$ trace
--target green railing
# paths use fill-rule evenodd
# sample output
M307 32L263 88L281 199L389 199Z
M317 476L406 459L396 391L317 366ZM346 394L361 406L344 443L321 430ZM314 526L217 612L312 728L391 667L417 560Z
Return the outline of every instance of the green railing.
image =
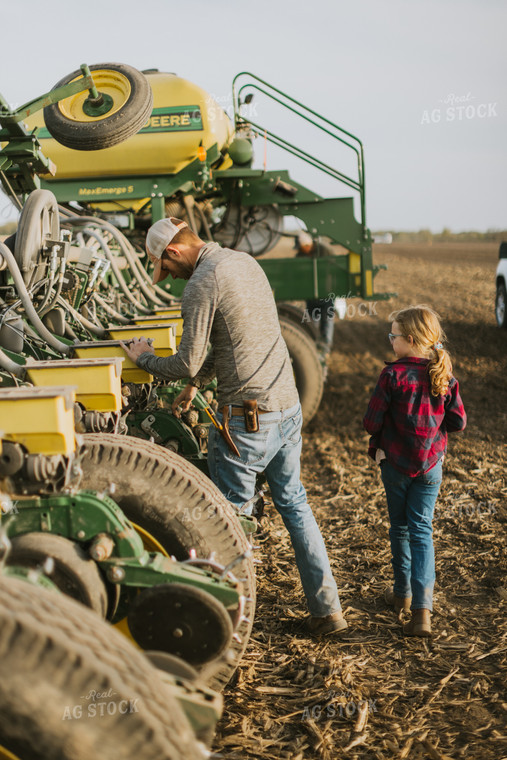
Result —
M242 127L249 126L260 136L264 136L268 141L283 149L356 191L359 195L361 212L361 223L364 232L366 225L365 184L363 143L357 137L267 82L247 71L236 74L232 84L235 125L238 130ZM357 163L357 179L350 177L258 124L242 116L240 110L243 103L242 96L246 89L255 90L260 92L330 136L353 151L356 155ZM248 77L252 80L238 86L238 80L242 77ZM343 135L350 139L352 143L347 140Z

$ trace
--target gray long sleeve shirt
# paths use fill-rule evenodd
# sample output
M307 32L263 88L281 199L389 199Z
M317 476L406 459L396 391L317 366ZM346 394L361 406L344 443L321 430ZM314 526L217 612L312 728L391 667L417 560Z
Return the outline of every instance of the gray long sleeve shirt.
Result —
M290 358L280 330L276 306L268 280L259 264L248 254L220 247L217 243L209 243L202 248L193 273L187 283L182 296L183 335L177 353L169 357L157 357L148 352L140 354L138 365L155 376L170 380L193 378L207 383L216 375L217 379L219 407L230 404L241 407L244 399L257 399L260 410L280 411L294 406L298 399ZM208 354L209 342L212 348Z

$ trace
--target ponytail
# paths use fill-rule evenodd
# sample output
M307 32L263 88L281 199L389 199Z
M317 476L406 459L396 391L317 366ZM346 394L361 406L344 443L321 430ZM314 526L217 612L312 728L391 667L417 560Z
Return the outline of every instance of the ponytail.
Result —
M433 355L428 364L428 371L430 379L431 390L432 396L444 396L448 390L449 382L452 376L452 365L449 353L443 347L441 343L432 345L431 350Z

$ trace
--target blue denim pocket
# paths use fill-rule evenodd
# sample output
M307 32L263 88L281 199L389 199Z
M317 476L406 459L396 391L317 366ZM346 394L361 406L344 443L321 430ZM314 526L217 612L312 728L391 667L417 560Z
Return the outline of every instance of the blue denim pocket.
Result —
M301 442L302 414L300 407L297 412L291 417L281 422L281 424L284 440L293 445L297 445Z
M229 423L229 432L240 453L239 458L228 449L228 458L233 460L240 461L251 466L263 460L267 454L269 433L271 429L270 425L260 427L259 431L253 433L249 433L245 431L243 419L239 419ZM226 443L222 437L220 444L228 448Z

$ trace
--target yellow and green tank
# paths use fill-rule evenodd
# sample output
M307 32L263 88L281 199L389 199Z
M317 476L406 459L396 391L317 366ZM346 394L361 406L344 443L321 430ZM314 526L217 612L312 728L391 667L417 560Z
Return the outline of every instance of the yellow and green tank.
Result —
M83 180L109 177L116 180L122 176L159 175L177 174L206 151L216 145L220 156L225 155L234 135L234 126L222 107L202 88L174 74L150 70L145 72L153 91L154 103L150 118L137 134L121 144L102 150L82 152L65 147L51 137L45 126L42 111L26 120L28 129L39 128L38 136L45 154L57 165L57 180ZM228 156L220 159L220 168L226 168L233 163ZM135 205L130 200L124 204L130 208L143 205L146 199L139 199ZM100 205L117 209L121 202ZM83 196L82 201L92 202L99 199ZM72 114L71 103L66 114ZM84 119L81 110L78 119Z

